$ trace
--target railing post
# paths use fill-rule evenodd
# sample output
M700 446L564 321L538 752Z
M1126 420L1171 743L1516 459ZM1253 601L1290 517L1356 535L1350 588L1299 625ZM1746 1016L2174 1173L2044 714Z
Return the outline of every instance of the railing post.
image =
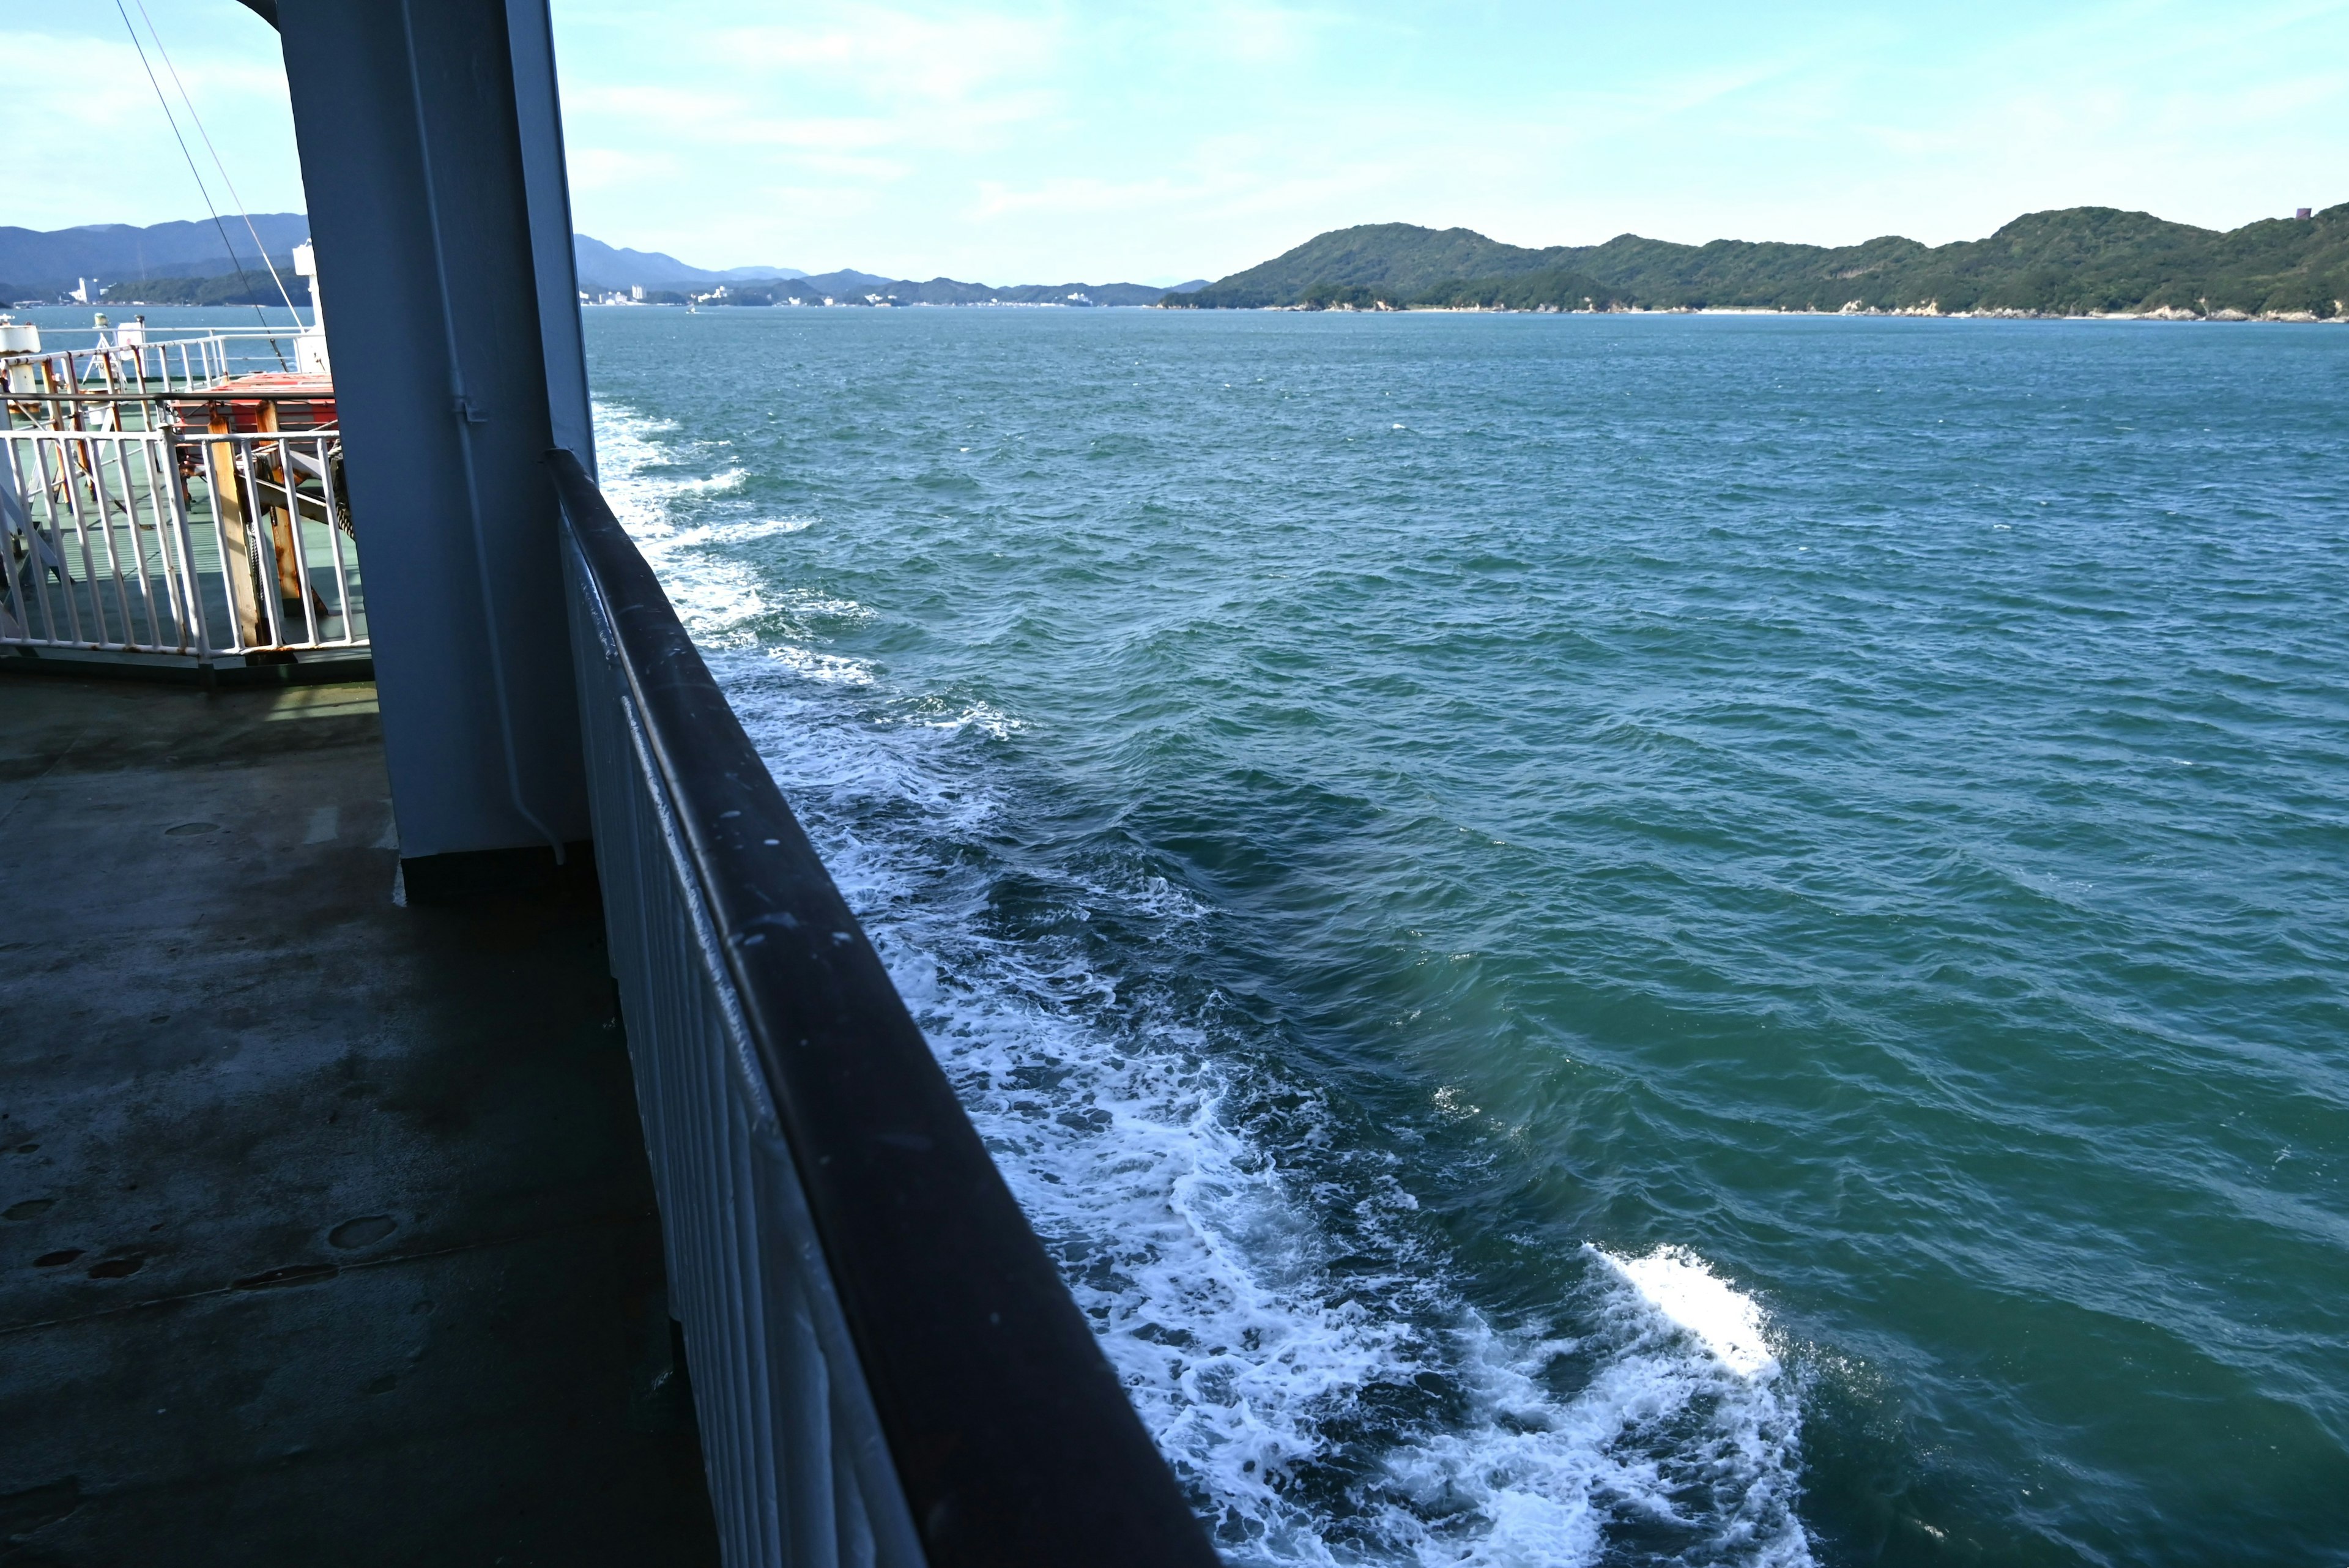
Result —
M161 439L164 491L168 497L171 544L178 559L180 586L184 597L181 625L183 644L191 644L201 668L210 669L212 654L194 557L180 461L180 449L176 426L167 425Z

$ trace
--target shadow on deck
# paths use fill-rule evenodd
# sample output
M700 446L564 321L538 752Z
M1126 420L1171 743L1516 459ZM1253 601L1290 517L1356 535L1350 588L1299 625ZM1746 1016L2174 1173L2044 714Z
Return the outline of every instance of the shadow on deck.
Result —
M394 846L371 686L223 692L0 675L0 1563L700 1564L717 1560L690 1402L673 1356L658 1229L591 875L440 907L393 905Z

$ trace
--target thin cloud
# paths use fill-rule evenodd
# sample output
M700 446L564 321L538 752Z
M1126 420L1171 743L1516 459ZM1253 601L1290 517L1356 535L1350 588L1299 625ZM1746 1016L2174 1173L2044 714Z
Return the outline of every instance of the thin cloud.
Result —
M1056 24L988 14L941 21L880 7L853 6L827 11L827 26L765 25L722 28L709 36L728 74L761 73L820 77L825 87L889 102L963 103L1003 82L1036 79L1057 68L1061 32Z
M1725 236L1837 242L1899 231L1930 242L1982 234L2023 210L2085 202L2139 207L2213 227L2349 195L2349 5L2261 0L2221 14L2178 0L2044 0L2002 9L1934 0L1756 10L1708 0L1598 10L1490 0L1437 14L1394 0L1144 0L854 3L803 17L743 0L705 0L689 23L619 0L553 0L577 219L598 237L719 266L749 261L1006 279L1228 273L1334 225L1390 219L1472 226L1518 244L1588 243L1628 230L1687 241ZM172 150L115 17L68 12L0 36L17 73L11 219L40 225L197 216L201 205ZM269 30L230 0L147 0L244 193L269 210L299 204L283 78Z

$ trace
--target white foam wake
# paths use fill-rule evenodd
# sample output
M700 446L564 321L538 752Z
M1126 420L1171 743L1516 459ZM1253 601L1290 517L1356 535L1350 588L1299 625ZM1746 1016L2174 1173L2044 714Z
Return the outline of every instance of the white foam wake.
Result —
M1730 1370L1748 1378L1776 1375L1779 1361L1764 1337L1764 1318L1757 1303L1738 1293L1686 1248L1665 1246L1642 1258L1630 1260L1593 1248L1659 1314L1688 1332Z
M825 650L817 622L862 610L794 597L786 573L744 561L740 545L797 530L759 518L740 481L713 486L655 422L605 408L598 427L606 492L707 647L730 696L874 940L1026 1212L1056 1256L1146 1424L1192 1490L1227 1560L1246 1563L1570 1565L1598 1562L1628 1525L1670 1544L1655 1561L1793 1565L1811 1561L1798 1519L1797 1403L1758 1305L1687 1251L1667 1248L1634 1259L1585 1248L1554 1323L1495 1326L1465 1299L1444 1250L1383 1155L1350 1147L1340 1116L1263 1054L1242 1049L1220 1008L1112 943L1000 934L991 913L1003 877L1082 931L1111 923L1148 936L1132 948L1189 951L1216 916L1133 857L1000 859L1012 811L999 753L1021 721L971 698L904 690L871 665Z
M740 545L802 531L812 524L810 518L701 515L688 520L678 515L687 506L704 514L742 491L748 471L725 460L722 447L709 451L710 472L695 472L694 455L662 439L676 432L675 423L598 403L595 414L599 486L657 574L688 630L705 646L737 648L761 645L755 626L771 617L781 637L765 640L771 656L811 678L849 684L869 684L869 672L858 662L825 655L805 645L806 622L815 618L856 618L871 613L860 606L817 594L787 593L772 599L761 587L758 570L735 556L716 553L709 546Z

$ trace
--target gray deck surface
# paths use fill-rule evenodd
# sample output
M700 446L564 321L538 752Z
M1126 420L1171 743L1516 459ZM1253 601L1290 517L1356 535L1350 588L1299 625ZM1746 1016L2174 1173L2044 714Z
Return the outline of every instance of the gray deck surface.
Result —
M688 1402L670 1367L658 1232L592 886L571 882L444 908L400 907L371 686L234 692L0 674L0 1564L692 1564L717 1561Z

